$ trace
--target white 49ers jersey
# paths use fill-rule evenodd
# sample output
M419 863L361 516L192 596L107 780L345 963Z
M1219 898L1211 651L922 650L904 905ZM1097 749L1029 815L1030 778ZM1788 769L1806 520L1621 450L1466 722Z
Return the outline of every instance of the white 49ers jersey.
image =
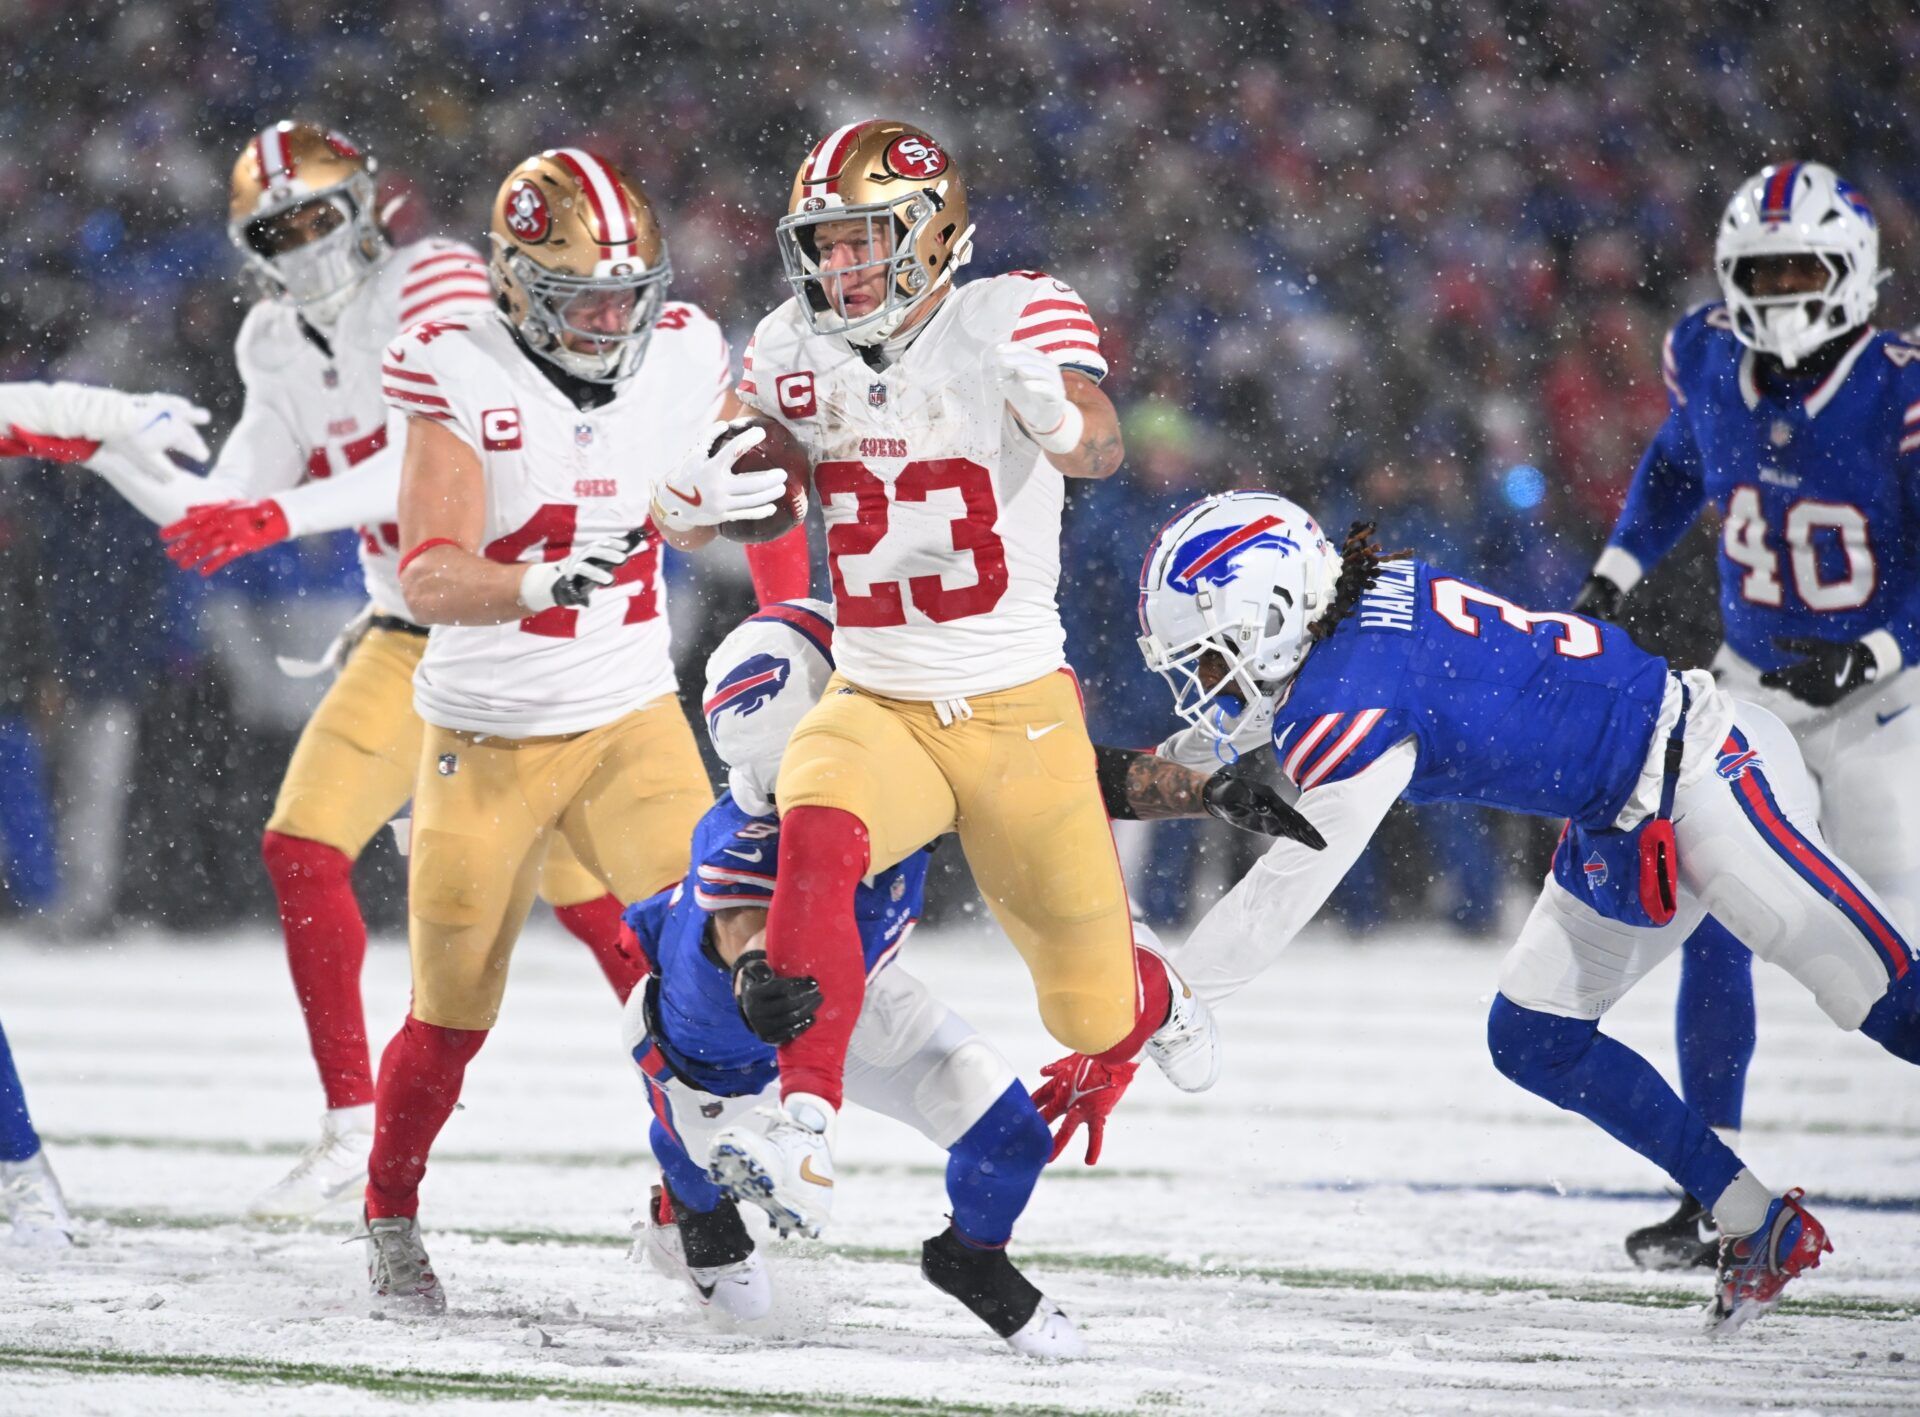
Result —
M1064 635L1056 603L1064 480L1007 409L995 372L995 346L1014 340L1097 379L1106 373L1097 326L1073 289L1040 273L1021 272L967 282L945 297L922 331L888 369L876 372L846 340L812 334L793 300L763 319L748 350L738 397L792 429L814 462L814 488L823 512L836 613L835 660L850 680L883 696L926 701L992 692L1035 680L1064 664Z
M258 303L245 319L236 344L236 362L247 393L242 418L216 457L205 501L229 495L263 499L339 475L377 458L391 460L391 486L397 490L399 448L390 448L380 366L383 348L400 332L420 319L474 314L492 308L485 267L470 247L450 241L427 240L398 249L369 277L341 315L324 348L302 329L295 308L275 300ZM380 613L409 618L397 577L398 544L397 511L391 507L379 522L358 527L359 552L369 596ZM286 507L295 536L339 525L300 525L297 498Z
M499 626L434 626L415 678L415 706L425 721L441 727L515 738L586 731L675 690L659 543L648 521L654 489L713 419L731 378L730 352L720 328L696 306L669 303L659 318L640 368L598 409L582 410L560 391L496 313L458 322L429 321L393 341L383 366L395 444L404 447L408 418L435 419L474 449L481 461L487 490L483 554L503 564L557 560L589 541L646 526L651 539L585 607L553 609Z

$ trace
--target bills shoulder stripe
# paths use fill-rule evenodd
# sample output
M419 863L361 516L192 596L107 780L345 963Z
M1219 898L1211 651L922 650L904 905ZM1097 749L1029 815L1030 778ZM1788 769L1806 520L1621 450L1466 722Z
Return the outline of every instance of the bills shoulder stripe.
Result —
M1366 737L1384 713L1384 709L1370 709L1359 714L1347 729L1308 771L1305 777L1296 780L1303 790L1322 782L1345 761Z
M1343 717L1343 713L1329 713L1318 718L1294 747L1284 765L1284 772L1289 779L1298 784L1300 768L1313 749L1333 731Z
M1753 766L1730 784L1744 811L1778 855L1841 911L1883 958L1891 978L1898 981L1906 974L1912 953L1902 937L1841 870L1790 823L1779 808L1761 767ZM1750 750L1745 737L1736 729L1724 742L1720 753L1740 755Z
M1903 423L1909 425L1920 422L1920 400L1908 406L1904 414Z
M1898 452L1910 452L1920 447L1920 432L1916 432L1901 439L1898 445Z

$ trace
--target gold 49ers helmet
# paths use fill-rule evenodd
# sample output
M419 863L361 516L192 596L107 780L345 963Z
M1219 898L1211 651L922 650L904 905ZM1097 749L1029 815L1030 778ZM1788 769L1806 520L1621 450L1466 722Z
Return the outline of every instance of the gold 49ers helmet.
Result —
M490 278L499 307L530 349L574 377L600 383L617 383L635 372L663 306L672 272L665 239L641 189L606 160L579 148L545 150L517 166L498 190L492 217Z
M374 180L377 164L340 134L311 124L281 121L257 133L235 163L231 179L229 235L252 269L281 297L299 306L302 316L319 325L331 325L363 280L384 261L390 247L378 221Z
M914 312L952 282L954 271L970 258L972 233L964 184L945 150L925 130L894 120L870 120L841 127L812 147L795 178L787 215L777 223L776 234L788 280L815 333L838 335L863 346L888 340ZM856 235L850 244L858 254L851 262L822 270L816 234L822 224L865 221L865 243ZM886 269L885 294L874 309L846 310L842 293L877 267Z

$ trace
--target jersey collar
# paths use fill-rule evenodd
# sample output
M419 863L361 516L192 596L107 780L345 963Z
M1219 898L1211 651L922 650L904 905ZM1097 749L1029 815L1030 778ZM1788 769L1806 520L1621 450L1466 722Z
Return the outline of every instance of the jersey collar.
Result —
M1804 409L1810 419L1818 416L1837 394L1851 369L1865 350L1876 330L1870 323L1862 329L1858 337L1825 378L1820 381L1804 399ZM1755 372L1755 352L1748 348L1743 353L1738 369L1739 388L1746 407L1751 411L1757 408L1762 397Z

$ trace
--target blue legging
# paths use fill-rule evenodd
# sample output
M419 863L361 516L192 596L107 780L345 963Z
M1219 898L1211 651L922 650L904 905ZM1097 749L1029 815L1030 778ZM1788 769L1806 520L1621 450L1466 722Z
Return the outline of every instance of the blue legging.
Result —
M23 716L17 712L0 712L0 879L18 905L35 911L51 905L57 892L54 820L40 746Z
M41 1143L30 1118L23 1089L14 1065L4 1029L0 1026L0 1162L16 1162L28 1159L39 1151Z
M1757 1038L1751 952L1710 915L1692 932L1683 945L1676 1011L1676 1036L1682 1097L1713 1128L1738 1129L1741 1124L1745 1085Z

